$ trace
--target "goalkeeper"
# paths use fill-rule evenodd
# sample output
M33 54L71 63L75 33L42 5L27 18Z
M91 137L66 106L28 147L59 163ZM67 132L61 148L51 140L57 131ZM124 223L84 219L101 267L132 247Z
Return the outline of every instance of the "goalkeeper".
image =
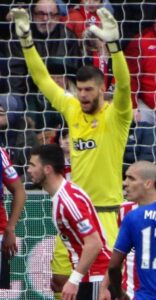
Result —
M97 11L101 22L101 29L93 24L89 29L95 36L106 43L112 58L113 73L116 85L112 103L108 104L104 99L104 90L105 92L103 73L94 67L90 66L84 66L79 69L76 77L77 93L77 97L69 95L53 81L33 44L31 34L28 13L23 9L16 8L11 10L15 21L17 35L18 35L29 71L34 81L40 90L54 107L65 117L69 128L72 175L72 180L85 190L92 200L107 236L110 247L113 247L117 232L117 211L123 199L122 192L122 165L124 152L132 117L132 110L130 92L130 78L128 68L123 53L120 48L119 41L119 32L117 22L107 9L102 8ZM64 259L63 250L60 246L60 241L57 240L54 256L52 264L53 276L52 287L54 291L60 292L70 272L68 268L69 263Z

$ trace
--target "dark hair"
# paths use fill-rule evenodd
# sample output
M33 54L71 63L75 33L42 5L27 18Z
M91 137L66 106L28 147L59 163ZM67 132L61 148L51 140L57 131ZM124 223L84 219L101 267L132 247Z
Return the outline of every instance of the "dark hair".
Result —
M63 174L64 170L64 154L62 149L58 144L54 143L55 144L48 144L37 146L31 149L31 155L38 155L41 161L44 165L49 164L53 167L54 171L57 173Z
M65 128L61 129L60 130L56 132L55 141L55 143L59 144L60 137L61 138L65 138L68 134L69 136L69 130L66 126Z
M99 69L93 66L89 65L85 66L80 67L80 68L77 73L76 77L76 81L79 81L84 82L88 80L94 79L97 82L102 84L104 81L104 76L103 72Z

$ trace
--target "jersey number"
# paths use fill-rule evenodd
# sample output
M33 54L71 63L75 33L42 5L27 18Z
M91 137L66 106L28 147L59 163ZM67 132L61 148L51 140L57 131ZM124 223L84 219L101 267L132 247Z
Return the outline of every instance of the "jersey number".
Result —
M148 227L142 230L142 257L141 268L144 269L149 269L150 267L150 263L152 263L152 269L156 269L156 258L151 262L150 254L151 246L151 227ZM154 237L156 237L156 230L155 228Z

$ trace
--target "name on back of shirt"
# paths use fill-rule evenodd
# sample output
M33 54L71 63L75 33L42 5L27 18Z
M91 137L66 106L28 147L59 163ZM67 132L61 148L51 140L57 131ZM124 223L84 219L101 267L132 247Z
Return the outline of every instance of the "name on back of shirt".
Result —
M156 222L156 211L152 210L145 210L144 215L144 219L148 219L155 220Z

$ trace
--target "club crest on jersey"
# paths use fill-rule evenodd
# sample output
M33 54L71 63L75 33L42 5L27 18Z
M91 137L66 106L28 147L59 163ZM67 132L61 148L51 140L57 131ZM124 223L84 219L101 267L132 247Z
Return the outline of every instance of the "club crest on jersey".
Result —
M85 141L86 140L81 139L77 139L79 140L74 141L74 149L76 150L80 150L80 151L92 149L96 148L96 144L94 140L90 139Z
M57 224L60 230L63 226L61 225L63 225L62 222L62 220L61 219L57 219Z
M84 219L86 220L80 221L77 225L78 229L80 233L87 233L92 229L92 225L90 223L88 219Z
M98 125L98 120L94 119L91 123L91 127L94 128L96 128Z

